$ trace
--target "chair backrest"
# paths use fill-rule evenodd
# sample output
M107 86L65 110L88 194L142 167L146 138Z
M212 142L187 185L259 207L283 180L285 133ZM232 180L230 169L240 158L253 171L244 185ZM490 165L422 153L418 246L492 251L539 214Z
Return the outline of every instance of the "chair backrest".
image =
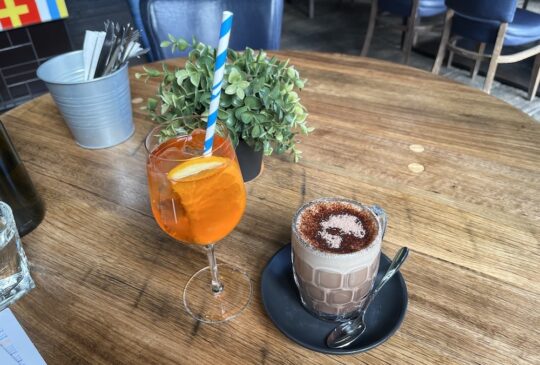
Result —
M512 22L513 20L517 5L517 0L446 0L445 2L447 7L464 16L474 18L478 20L505 22Z
M234 18L229 47L238 50L242 50L246 47L257 49L279 49L281 34L281 27L283 11L283 0L141 0L140 8L144 26L147 32L153 53L160 59L182 56L187 52L179 52L171 53L170 49L160 48L161 41L168 39L168 34L184 38L190 41L193 35L197 40L216 47L218 39L222 10L231 10L234 14Z
M141 43L144 48L150 48L150 43L148 37L144 28L143 22L140 11L140 0L128 0L128 4L134 21L135 27L140 31L141 35ZM153 53L152 49L149 50L151 51L145 55L150 62L154 61L156 56Z

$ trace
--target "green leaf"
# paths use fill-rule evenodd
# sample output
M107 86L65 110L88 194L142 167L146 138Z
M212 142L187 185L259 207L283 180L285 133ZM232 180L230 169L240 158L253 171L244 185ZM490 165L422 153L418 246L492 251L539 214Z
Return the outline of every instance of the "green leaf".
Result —
M241 119L244 124L248 124L254 119L253 116L250 112L245 112L241 114Z
M288 92L286 99L288 103L296 103L299 99L298 94L296 92L292 91L289 94Z
M229 117L229 113L225 111L220 109L219 111L218 109L218 119L223 121L228 119Z
M209 105L211 96L210 92L204 92L201 96L201 97L200 101L202 105Z
M252 130L251 132L251 136L254 138L258 138L261 134L261 127L259 125L255 125Z
M280 84L278 83L276 83L274 87L271 92L270 91L269 97L273 99L277 99L280 95Z
M236 92L236 85L233 84L233 85L226 86L228 87L225 89L225 93L231 95L235 94Z
M263 144L263 150L265 155L267 155L267 156L272 154L273 150L269 141L264 141Z
M252 81L251 86L253 90L254 94L255 93L259 92L263 87L264 85L264 78L262 78Z
M244 106L237 108L234 112L236 119L240 119L242 118L242 114L248 110L248 108Z
M227 108L231 106L232 104L233 98L231 95L223 93L220 98L220 104L219 104L221 108Z
M269 118L264 114L260 114L260 113L258 114L254 114L254 118L256 119L257 123L262 124L266 123L267 121L270 122L272 121L270 120L266 120Z
M176 41L175 37L171 34L169 32L168 37L168 38L171 42L175 43L173 42L177 42Z
M244 101L236 96L236 93L235 93L232 100L232 106L237 107L243 106L244 105Z
M249 87L249 82L247 81L240 81L236 83L237 87L245 90L245 89Z
M230 84L233 84L242 81L242 76L239 71L235 68L232 68L232 69L227 79Z
M178 85L181 85L184 80L189 77L189 73L185 70L179 70L175 72L175 74Z
M239 88L237 88L236 93L237 97L241 99L244 99L245 95L245 93L243 89Z
M164 103L161 105L161 109L160 112L162 115L168 112L168 111L170 107L170 105Z
M156 109L158 102L156 99L152 98L148 98L147 102L147 106L148 110L153 111Z
M177 40L176 45L180 51L182 51L186 50L189 46L189 44L185 39L181 38Z
M292 66L287 69L287 74L290 78L294 78L297 77L297 73L295 69Z
M196 87L199 85L201 75L198 73L191 73L190 76L190 80L192 84Z
M146 67L147 66L143 66L143 68L148 75L148 76L153 77L158 77L162 75L163 74L159 71L155 69Z
M244 99L244 103L248 108L253 109L259 109L261 106L262 105L259 99L253 96L248 96Z
M171 42L169 41L163 41L160 43L160 47L162 48L166 48L170 46L171 44Z

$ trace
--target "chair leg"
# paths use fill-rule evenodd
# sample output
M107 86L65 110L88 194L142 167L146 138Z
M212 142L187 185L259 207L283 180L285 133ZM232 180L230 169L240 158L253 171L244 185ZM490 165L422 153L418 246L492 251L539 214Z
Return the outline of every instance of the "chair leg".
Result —
M507 29L508 23L501 23L498 32L497 37L491 57L491 59L485 81L483 90L490 95L492 85L498 64L498 60L501 53L504 41L505 34Z
M418 31L415 31L414 36L412 42L412 47L416 47L418 41L419 33Z
M402 30L401 35L400 48L403 52L404 50L404 49L407 31L406 30L408 19L407 17L403 17L402 20L402 25L404 28L404 30Z
M316 0L309 0L309 11L308 9L309 14L309 18L312 19L314 18L315 5L314 2Z
M445 17L445 21L442 35L438 51L437 56L432 69L432 73L439 74L442 63L444 59L445 55L450 34L451 28L452 19L454 12L453 10L449 9L446 13Z
M447 64L447 66L449 69L452 65L454 56L454 52L450 50L448 57ZM451 45L454 46L457 44L457 39L452 39L450 42Z
M411 53L415 30L413 25L412 29L408 29L406 36L404 47L403 56L403 63L408 65L410 60L410 55Z
M419 0L413 0L411 12L409 17L407 21L407 28L406 32L405 39L403 54L403 62L408 65L410 60L410 56L412 48L412 44L415 36L416 26L418 19L418 14Z
M540 54L536 54L534 64L532 71L532 73L529 86L529 91L528 96L530 101L532 101L536 95L540 81Z
M471 81L474 81L477 75L482 62L484 53L485 51L486 43L480 43L478 50L478 57L475 61L473 68L471 70Z
M361 52L361 56L367 56L370 46L372 39L377 18L378 6L378 0L372 0L370 15L368 27L365 38L363 46Z

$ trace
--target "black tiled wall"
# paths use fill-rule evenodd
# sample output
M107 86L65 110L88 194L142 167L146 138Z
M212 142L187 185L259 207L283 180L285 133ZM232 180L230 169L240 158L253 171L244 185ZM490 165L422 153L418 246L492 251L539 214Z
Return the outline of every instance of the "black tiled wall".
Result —
M36 78L36 71L38 65L52 56L72 50L65 26L62 21L55 21L7 31L0 32L0 111L10 108L46 91L45 85Z
M0 32L0 112L15 106L46 91L45 85L36 78L36 70L38 66L52 56L57 55L75 49L82 49L85 30L102 30L104 21L110 19L122 24L133 23L127 0L67 0L66 4L69 12L69 19L40 24L13 30Z

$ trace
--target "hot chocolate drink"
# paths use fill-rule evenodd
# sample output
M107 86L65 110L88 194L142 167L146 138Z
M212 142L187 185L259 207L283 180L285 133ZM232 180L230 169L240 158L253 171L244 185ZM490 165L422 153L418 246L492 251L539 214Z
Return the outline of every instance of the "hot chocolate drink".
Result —
M303 210L298 217L296 224L296 228L303 240L317 250L324 252L345 254L355 252L364 249L372 243L378 232L378 223L374 215L369 211L362 207L346 201L326 201L313 204Z
M333 198L322 198L308 203L299 209L292 222L293 268L296 283L299 289L302 302L306 308L318 317L331 320L343 320L349 318L363 303L372 287L378 269L382 238L386 224L385 213L378 207L368 207L350 200Z

